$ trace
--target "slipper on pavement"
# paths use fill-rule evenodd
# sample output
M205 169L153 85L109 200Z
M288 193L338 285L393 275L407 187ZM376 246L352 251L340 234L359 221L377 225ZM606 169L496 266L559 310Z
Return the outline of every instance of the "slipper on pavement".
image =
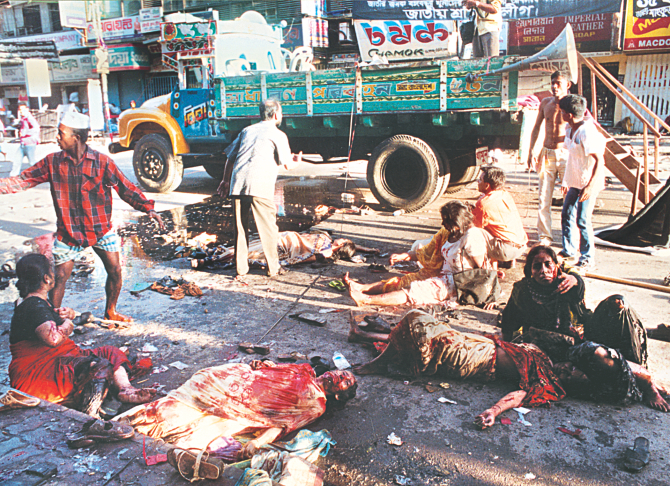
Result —
M337 290L341 292L345 292L347 289L346 285L340 280L335 279L337 280L333 280L328 283L328 286Z
M648 464L650 459L649 440L643 437L639 437L635 439L633 448L628 448L625 453L624 460L624 467L628 470L634 472L639 472Z
M30 396L17 390L11 389L0 398L0 412L23 408L31 408L39 405L41 399Z

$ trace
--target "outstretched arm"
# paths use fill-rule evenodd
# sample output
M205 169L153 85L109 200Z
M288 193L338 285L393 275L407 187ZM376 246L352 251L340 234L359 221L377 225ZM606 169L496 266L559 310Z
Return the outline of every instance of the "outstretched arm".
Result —
M0 179L0 194L9 194L23 191L49 181L49 175L47 158L43 159L31 167L23 171L19 176Z
M283 429L282 428L272 427L263 432L261 435L254 439L249 441L239 453L241 459L251 458L257 451L263 445L274 442L281 433Z
M650 407L663 412L670 412L670 406L661 395L660 391L667 392L663 387L659 387L654 381L650 371L638 364L629 361L628 363L633 373L645 396L645 400Z
M493 406L483 412L475 418L475 424L484 429L494 425L496 417L505 411L520 406L528 393L523 390L517 390L506 395Z

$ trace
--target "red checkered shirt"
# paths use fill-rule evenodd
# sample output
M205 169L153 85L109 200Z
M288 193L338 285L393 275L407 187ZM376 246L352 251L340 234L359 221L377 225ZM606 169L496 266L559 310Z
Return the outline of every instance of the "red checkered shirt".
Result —
M112 201L112 187L122 199L138 211L148 212L154 209L154 201L148 200L138 188L126 178L110 157L93 150L88 145L82 159L78 162L64 151L49 155L33 166L25 170L18 176L0 180L0 194L16 193L46 182L51 183L51 192L57 217L57 236L59 240L71 246L92 246L104 236L111 228Z

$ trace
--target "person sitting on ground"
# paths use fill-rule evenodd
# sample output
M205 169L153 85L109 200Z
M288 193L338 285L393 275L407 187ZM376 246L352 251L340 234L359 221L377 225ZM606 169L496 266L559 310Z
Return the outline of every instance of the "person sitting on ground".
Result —
M482 167L478 183L478 190L483 194L477 201L472 211L474 216L474 226L486 230L488 256L496 268L498 263L512 263L525 252L528 238L523 226L522 220L512 197L504 188L506 178L503 170L497 167Z
M97 418L99 409L110 386L116 393L119 401L127 403L145 403L155 398L156 389L136 389L129 382L130 363L122 351L112 346L104 346L90 350L82 350L68 337L72 332L75 313L71 308L54 308L47 297L55 282L54 271L49 260L42 254L29 254L19 260L16 267L18 281L16 285L23 300L16 308L11 321L10 338L10 348L12 359L9 368L10 385L16 389L42 399L82 411Z
M647 347L647 333L638 315L622 295L613 295L603 300L592 313L584 303L585 286L584 281L576 271L563 272L559 267L557 255L551 247L539 245L529 251L524 269L524 278L514 284L509 301L503 311L501 324L503 339L509 342L520 328L524 337L528 336L530 327L572 336L578 344L583 340L595 342L611 348L619 349L626 359L646 368L648 356Z
M276 364L270 361L253 361L250 365L242 363L231 363L203 369L197 372L184 384L164 397L150 403L136 407L115 418L134 427L137 432L175 444L178 448L204 450L217 438L237 436L245 431L261 431L260 435L246 444L240 455L245 458L252 457L258 448L307 425L325 413L327 401L345 403L356 395L357 383L354 375L347 371L328 371L317 378L310 364Z
M413 310L408 312L390 334L385 334L363 331L352 321L350 340L373 342L386 341L388 345L381 355L368 363L353 369L358 374L385 374L389 364L403 366L414 375L438 375L452 378L488 381L500 378L518 381L520 389L507 394L493 406L477 416L474 422L483 428L492 426L497 416L509 409L521 406L534 407L563 399L565 393L552 369L552 363L548 356L533 344L514 344L503 341L494 336L488 337L475 334L459 332L423 311Z
M278 248L279 263L283 267L298 264L326 260L334 261L341 260L350 260L358 251L368 253L379 253L379 250L356 245L353 241L343 238L333 240L331 236L324 232L318 232L300 233L288 231L279 233ZM253 266L267 267L267 263L260 239L254 239L249 242L249 263ZM216 262L226 262L234 260L234 247L212 257L192 261L192 268L198 268Z
M460 201L454 200L446 203L440 210L443 226L429 244L415 251L390 255L390 265L403 261L419 261L422 266L421 271L401 277L396 277L377 283L363 285L355 282L346 273L344 280L349 287L349 293L358 306L367 305L427 305L441 303L457 295L453 280L453 274L469 269L480 268L492 268L487 255L485 231L472 225L473 215L469 206Z

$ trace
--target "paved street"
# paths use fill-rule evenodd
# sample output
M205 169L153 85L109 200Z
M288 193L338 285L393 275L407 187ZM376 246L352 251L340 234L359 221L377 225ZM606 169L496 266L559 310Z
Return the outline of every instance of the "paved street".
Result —
M533 425L523 426L512 411L505 413L513 422L481 432L473 424L474 417L514 387L501 381L487 385L448 380L450 387L431 394L424 385L443 381L426 378L412 381L373 376L360 377L358 395L342 410L330 411L309 429L328 429L338 444L318 464L326 473L326 483L333 486L411 484L415 485L668 485L670 444L665 436L670 428L670 416L636 404L626 407L566 399L549 409L535 408L525 418ZM164 366L169 370L140 378L136 383L144 387L155 384L168 391L177 387L198 369L241 358L247 363L254 357L235 352L237 342L261 340L271 346L270 358L293 351L330 358L338 350L353 364L370 360L371 351L347 342L349 312L355 308L351 299L326 285L347 271L364 283L388 276L368 272L367 263L385 261L374 257L364 264L342 262L319 268L304 265L271 282L259 273L249 277L247 286L233 281L231 270L193 271L187 259L164 260L166 255L139 236L125 237L123 254L125 282L118 309L136 318L128 329L109 330L89 325L86 333L73 338L80 346L126 345L136 354L148 343L159 350L150 354L155 367ZM44 484L81 485L126 484L186 484L168 464L146 466L142 457L142 438L75 451L66 448L64 434L79 427L87 417L47 403L35 409L11 411L0 416L0 480L10 484L39 484L41 478L22 469L51 463L59 473ZM347 165L303 166L296 172L283 174L279 202L284 209L283 225L304 227L311 224L309 217L297 218L296 207L312 208L318 202L339 206L345 189L378 210L364 180L365 163L350 163L350 177L344 177ZM414 240L431 236L440 225L439 208L449 198L444 196L424 210L396 217L384 210L367 216L336 214L318 226L384 252L406 249ZM44 185L21 194L0 197L0 263L33 249L33 239L56 229L49 188ZM214 193L217 183L201 169L188 169L181 187L175 193L150 195L171 224L184 224L189 228L226 228L230 222L218 201L200 203ZM670 271L670 257L597 248L598 273L659 284ZM649 329L668 322L668 294L587 279L587 306L592 307L609 294L624 293ZM509 157L501 163L531 239L535 237L537 174L528 174ZM92 274L70 280L63 305L102 316L104 304L104 270L99 262ZM595 228L624 223L630 207L631 195L617 181L599 196L603 203L594 213ZM130 296L133 286L150 283L166 275L181 276L198 284L205 294L199 299L188 297L178 302L153 292ZM16 288L0 291L0 328L4 333L0 358L0 392L9 385L6 370L10 360L8 334ZM652 462L639 474L626 473L622 467L622 454L638 435L651 441ZM462 307L459 318L450 322L458 331L492 331L497 312ZM669 344L650 341L650 369L663 380L670 383ZM327 314L327 326L319 328L285 317L263 337L285 313L334 309L346 311ZM146 220L116 197L114 219L119 226ZM134 181L130 151L113 156L122 170ZM503 287L506 294L522 274L523 261L507 274ZM557 430L558 426L583 429L583 442ZM452 196L474 201L478 193L469 188ZM559 237L560 208L554 208L554 239ZM400 446L388 445L386 437L393 432L405 442ZM404 309L389 309L387 318L397 323ZM147 455L152 455L165 446L148 440ZM665 180L670 170L670 159L663 157L661 179ZM189 366L181 371L169 365L179 361ZM456 405L437 402L442 396L455 401Z

